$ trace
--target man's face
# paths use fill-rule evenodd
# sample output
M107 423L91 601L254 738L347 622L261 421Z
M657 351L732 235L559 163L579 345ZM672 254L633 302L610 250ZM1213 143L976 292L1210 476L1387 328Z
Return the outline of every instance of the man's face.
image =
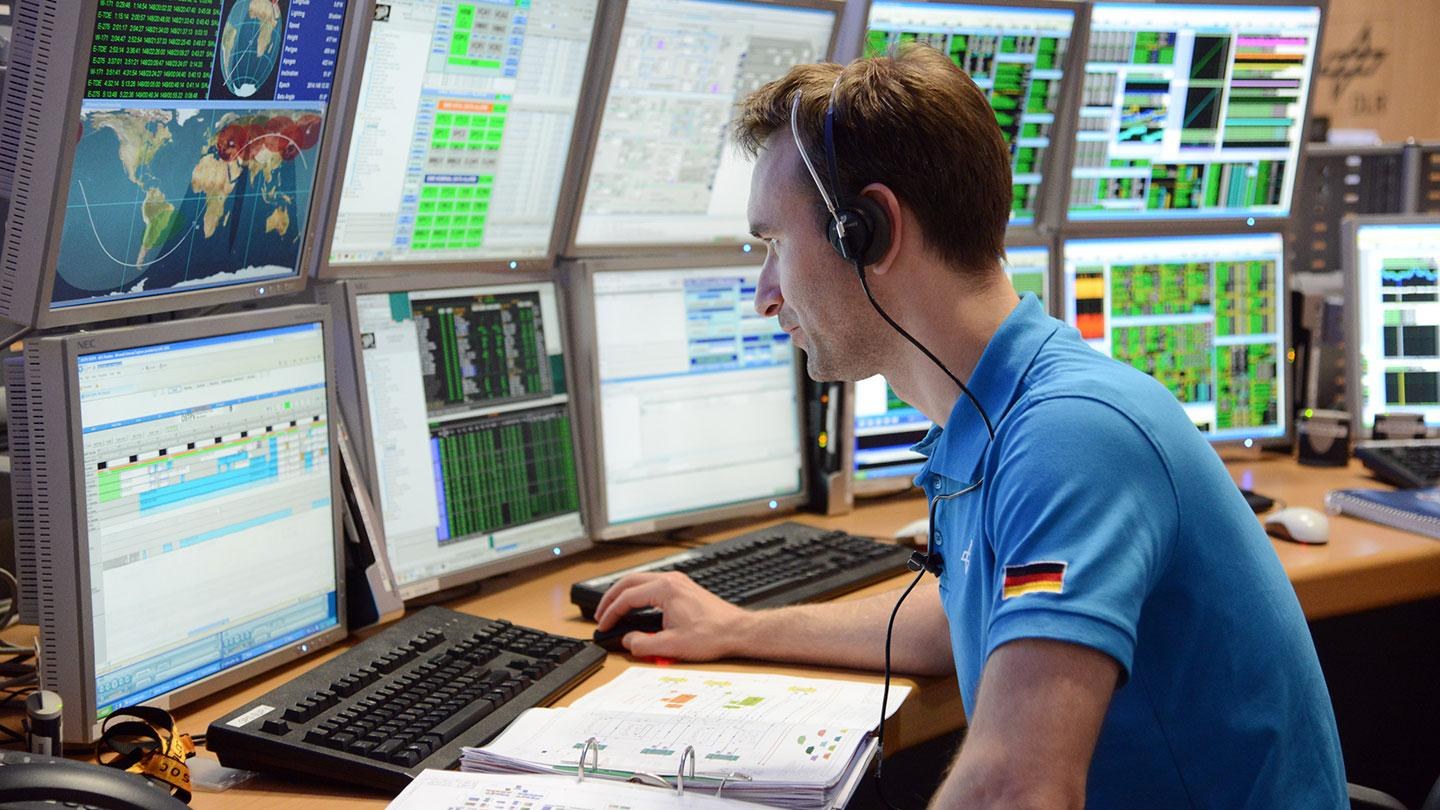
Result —
M767 243L767 256L756 292L755 309L762 315L775 318L808 357L807 371L812 379L827 381L855 381L879 373L879 356L887 342L879 339L885 326L869 305L853 266L838 256L825 237L826 220L817 213L818 198L787 127L771 135L759 155L753 173L748 212L752 233Z

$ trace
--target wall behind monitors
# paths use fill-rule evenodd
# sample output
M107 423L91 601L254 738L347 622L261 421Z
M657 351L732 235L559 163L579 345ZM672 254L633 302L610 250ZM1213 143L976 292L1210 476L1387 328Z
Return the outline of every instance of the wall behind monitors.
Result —
M342 38L362 36L368 22L354 19L361 5L338 0L209 0L166 5L167 13L127 0L54 3L37 1L18 7L13 63L6 83L0 186L14 191L0 272L0 315L11 320L55 326L193 307L299 289L320 245L317 234L324 222L323 190L333 169L333 145L344 124L333 120L332 90L345 80Z
M853 404L854 416L854 448L853 453L854 493L862 495L907 488L925 460L909 448L922 439L933 423L920 412L899 398L882 377L877 375L854 384ZM1048 308L1052 251L1042 246L1013 247L1008 248L1005 268L1018 294L1032 293Z
M1013 199L1010 224L1018 226L1033 225L1043 189L1042 181L1050 164L1051 144L1068 133L1068 127L1056 127L1071 109L1061 103L1064 72L1080 67L1070 47L1077 17L1086 11L1086 6L1060 2L1027 2L1010 5L983 5L901 0L876 0L870 7L864 55L883 55L902 43L917 42L937 48L968 73L987 95L1012 155Z
M752 165L734 145L727 130L735 106L745 95L783 74L796 64L826 60L830 51L840 4L823 0L788 0L784 2L742 2L735 0L629 0L582 188L582 200L567 253L574 255L600 255L650 246L736 245L750 240L746 211Z
M597 489L595 537L607 539L794 507L804 496L799 368L791 341L774 318L760 318L752 307L761 266L697 266L692 262L658 260L639 270L634 262L586 262L576 282L584 286L576 308L580 326L584 388L595 399L586 411Z
M1210 440L1251 442L1286 437L1286 304L1283 239L1279 233L1115 239L1067 239L1063 244L1064 317L1094 348L1150 374L1167 387Z
M1440 215L1401 217L1359 217L1346 220L1343 227L1348 296L1345 312L1349 401L1358 429L1372 429L1377 413L1420 413L1430 427L1440 426Z
M598 16L597 0L388 0L373 24L367 54L325 275L351 274L398 263L490 262L499 267L512 262L548 267L561 191Z
M349 339L340 370L342 401L361 431L356 430L382 517L388 555L403 598L409 599L551 558L588 545L583 526L572 403L565 361L562 310L553 279L528 274L501 282L495 273L458 287L454 276L428 276L351 280L338 287L324 285L322 294L343 312Z
M1075 146L1068 213L1071 222L1159 219L1235 219L1288 216L1306 119L1321 21L1320 6L1270 3L1248 5L1230 4L1103 3L1094 4Z

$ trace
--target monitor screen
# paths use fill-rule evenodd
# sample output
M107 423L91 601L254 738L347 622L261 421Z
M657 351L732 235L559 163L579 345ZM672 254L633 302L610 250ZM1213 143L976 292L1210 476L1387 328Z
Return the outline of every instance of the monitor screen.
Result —
M530 282L499 286L414 290L356 295L355 306L369 417L369 454L391 565L405 599L502 572L584 535L564 356L561 312L552 282Z
M78 355L77 376L90 585L89 597L97 720L120 708L161 696L338 625L336 538L325 335L320 321L295 325Z
M783 498L798 496L803 490L802 436L799 382L792 343L775 318L761 318L752 307L761 267L753 266L595 272L593 277L600 432L606 524L618 533L648 531L657 520L679 521L722 508L777 508Z
M905 485L905 481L918 473L925 459L909 449L923 438L933 423L919 411L900 399L882 376L878 375L855 383L854 402L855 447L853 468L858 490L864 492L866 482L873 482L883 488ZM1034 294L1044 305L1048 300L1050 251L1044 247L1009 247L1005 270L1018 294Z
M1075 19L1075 9L1018 5L1000 6L879 0L871 5L865 49L867 56L883 54L902 43L917 42L939 49L965 70L987 95L1012 156L1012 225L1026 225L1034 223L1045 155L1050 145L1060 101L1063 72Z
M735 107L746 95L787 72L793 65L826 59L836 18L835 9L724 0L631 0L628 5L589 170L574 242L578 249L631 245L737 244L750 239L746 214L752 165L734 144L727 129Z
M1315 61L1321 14L1319 6L1207 4L1099 3L1094 5L1075 146L1069 208L1071 221L1137 219L1283 217L1289 213Z
M329 109L347 3L343 0L200 0L160 5L124 0L99 0L76 130L64 136L73 146L73 160L49 306L52 311L202 290L293 279L305 273L306 234L311 228Z
M1362 223L1356 229L1351 283L1353 292L1348 302L1356 329L1350 336L1350 362L1358 373L1359 386L1351 400L1365 429L1373 428L1377 413L1421 414L1429 427L1440 426L1440 221L1428 223Z
M1064 318L1096 349L1152 375L1176 396L1193 422L1213 441L1244 441L1286 436L1285 391L1286 307L1282 236L1276 233L1234 235L1075 240L1064 242Z
M545 258L549 254L596 15L596 0L389 0L373 24L329 256L330 266Z

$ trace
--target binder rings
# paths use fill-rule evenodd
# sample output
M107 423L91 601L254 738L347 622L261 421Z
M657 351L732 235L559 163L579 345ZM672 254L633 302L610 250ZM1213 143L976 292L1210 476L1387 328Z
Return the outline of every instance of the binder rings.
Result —
M879 721L880 685L764 675L636 667L565 709L529 709L488 746L463 749L461 764L464 771L506 774L584 774L587 779L634 781L670 789L679 788L778 807L826 809L843 806L859 784L879 745L872 735Z

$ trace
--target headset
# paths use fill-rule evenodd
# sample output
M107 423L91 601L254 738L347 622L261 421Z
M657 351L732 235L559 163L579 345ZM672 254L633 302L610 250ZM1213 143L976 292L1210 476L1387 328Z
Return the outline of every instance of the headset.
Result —
M891 247L892 229L888 214L877 202L861 194L841 200L834 134L836 114L836 97L844 71L843 67L831 88L823 125L825 157L834 197L827 190L810 158L800 134L798 123L802 92L795 92L790 115L791 133L802 160L830 216L826 226L826 239L839 256L853 265L870 304L888 325L916 348L949 377L965 396L969 398L984 422L989 438L993 441L995 434L994 426L986 410L968 387L932 352L889 316L875 298L870 288L864 268L882 259Z
M841 198L834 134L837 94L845 68L841 68L830 91L823 126L825 160L833 197L822 181L809 156L801 137L798 121L803 92L795 92L790 115L791 133L800 156L829 214L825 235L828 242L840 257L853 265L870 304L886 323L945 373L972 403L984 422L990 442L995 438L994 426L985 408L965 384L933 353L891 318L875 298L870 288L864 268L881 260L892 246L892 227L888 214L879 204L863 195ZM939 577L944 569L943 560L935 541L934 524L937 505L942 500L949 500L979 489L983 478L956 492L935 497L928 504L929 536L925 552L914 552L907 566L917 574L899 597L889 618L886 635L881 715L877 739L876 788L883 805L893 808L883 789L884 728L891 675L891 645L895 621L900 607L927 571Z

